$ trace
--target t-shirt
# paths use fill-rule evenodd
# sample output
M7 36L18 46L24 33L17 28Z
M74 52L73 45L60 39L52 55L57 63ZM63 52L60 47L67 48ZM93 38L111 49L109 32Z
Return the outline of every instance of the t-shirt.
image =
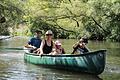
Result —
M79 45L77 45L74 49L79 51L83 53L88 52L90 51L85 47L83 48Z
M39 48L41 44L42 40L38 38L34 37L35 38L31 38L29 42L28 43L28 44L36 47Z

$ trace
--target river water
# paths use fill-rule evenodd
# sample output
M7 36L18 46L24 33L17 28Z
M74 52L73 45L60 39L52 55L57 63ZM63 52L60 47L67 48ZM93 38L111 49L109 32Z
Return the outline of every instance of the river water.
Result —
M104 72L98 76L95 76L88 74L79 73L71 72L60 70L46 68L39 66L24 62L24 57L23 59L24 52L22 50L16 51L18 50L9 50L3 51L5 50L0 50L0 80L120 80L120 43L112 42L103 42L93 41L89 41L89 42L88 46L91 51L101 49L107 49L107 57L106 66ZM7 40L1 41L0 42L0 48L12 47L16 48L17 47L22 47L27 43L28 39L27 37L14 37ZM72 45L78 40L61 40L64 47L67 53L71 53L72 49Z

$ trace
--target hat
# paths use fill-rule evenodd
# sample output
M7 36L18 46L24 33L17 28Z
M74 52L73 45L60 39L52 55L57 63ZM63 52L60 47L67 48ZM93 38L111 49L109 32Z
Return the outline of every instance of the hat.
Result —
M57 43L56 45L63 45L61 43Z
M44 34L53 34L51 30L49 30Z
M56 42L55 40L55 45L62 45L60 41L58 39Z

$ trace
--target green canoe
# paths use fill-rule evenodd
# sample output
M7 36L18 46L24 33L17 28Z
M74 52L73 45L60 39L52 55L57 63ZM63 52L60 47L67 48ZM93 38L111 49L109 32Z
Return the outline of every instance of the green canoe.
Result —
M62 69L73 71L81 72L90 73L96 75L97 75L101 74L104 70L105 66L106 54L106 50L99 50L97 51L91 52L83 54L79 54L75 55L74 54L70 55L72 54L55 55L45 55L45 54L40 56L35 54L36 53L25 53L24 56L25 61L35 64L39 65L43 65L47 67L57 68Z

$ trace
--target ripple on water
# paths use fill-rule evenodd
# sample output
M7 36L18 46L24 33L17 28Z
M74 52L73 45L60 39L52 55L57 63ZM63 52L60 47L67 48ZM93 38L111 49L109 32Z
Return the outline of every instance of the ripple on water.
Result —
M106 66L105 71L109 73L115 73L119 74L120 72L120 66L118 65L114 65L106 64Z

